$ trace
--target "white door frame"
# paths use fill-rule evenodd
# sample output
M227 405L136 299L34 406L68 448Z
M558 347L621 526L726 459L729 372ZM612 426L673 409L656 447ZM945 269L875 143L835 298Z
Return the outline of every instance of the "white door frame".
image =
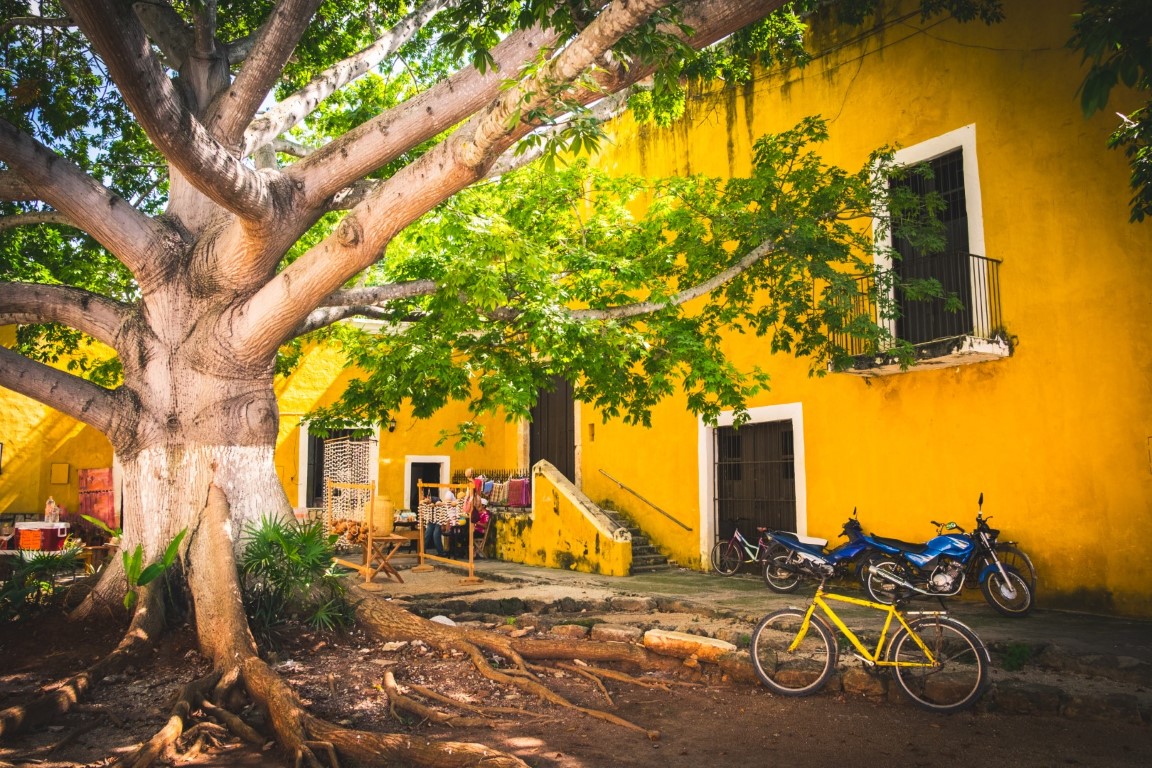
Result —
M734 411L725 411L718 416L716 427L706 424L702 419L698 420L698 467L700 551L701 563L707 563L710 551L716 539L715 482L715 459L714 436L715 428L733 426ZM749 424L791 420L793 430L794 470L794 480L796 500L796 532L807 536L807 505L805 451L802 403L795 403L748 408Z
M452 475L450 455L405 455L403 504L400 508L406 507L411 496L412 487L411 468L414 463L440 464L440 483L450 483Z

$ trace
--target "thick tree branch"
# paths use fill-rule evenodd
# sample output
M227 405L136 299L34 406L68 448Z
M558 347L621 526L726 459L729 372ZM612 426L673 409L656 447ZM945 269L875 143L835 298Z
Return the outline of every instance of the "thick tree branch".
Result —
M118 0L65 0L70 12L100 55L129 107L151 141L172 165L200 192L224 208L247 220L257 221L271 215L271 191L265 176L247 167L211 137L206 129L184 105L156 56L137 17Z
M314 310L292 335L296 337L352 317L375 317L384 318L383 305L398 299L429 295L435 292L438 286L431 280L419 280L378 287L349 289L335 292L325 300L325 305Z
M263 25L255 37L254 46L244 65L228 89L217 98L206 122L214 135L227 146L238 145L243 139L244 131L281 74L322 0L282 0L274 5L270 18ZM248 152L242 151L240 157L247 156Z
M498 93L502 84L545 47L556 43L556 34L537 29L512 33L490 52L496 64L483 75L473 67L465 68L411 99L351 130L285 171L285 175L303 182L310 205L326 207L333 195L398 157L404 152L456 125L483 107Z
M528 129L514 117L550 102L556 86L572 82L625 34L670 0L620 0L610 4L571 43L536 74L504 92L451 137L390 178L344 218L334 233L276 276L237 312L233 326L238 348L251 350L256 354L271 354L302 321L304 315L299 308L317 306L339 285L377 260L394 234L452 194L480 179L497 156ZM318 152L303 165L324 153Z
M242 156L247 156L258 146L273 139L297 124L331 94L363 75L391 56L437 13L445 8L456 4L461 0L428 0L399 22L369 46L317 75L310 83L257 117L245 132Z
M29 186L27 182L11 171L0 171L0 200L13 201L32 201L38 199L34 190Z
M41 212L31 212L0 217L0 231L21 226L29 226L48 223L71 226L75 226L74 222L64 214L54 211L45 211Z
M5 347L0 346L0 386L31 398L89 425L107 435L113 435L117 414L114 394L80 378L38 362L28 359Z
M0 22L0 37L19 26L23 26L39 28L69 28L75 26L70 17L55 17L28 16L26 17L12 17Z
M315 150L312 148L283 138L273 139L270 145L274 152L290 155L301 158L310 156Z
M143 259L169 235L169 230L133 209L127 202L91 178L78 167L20 131L10 123L0 119L0 160L20 176L37 198L47 202L79 228L93 236L133 272L138 274L145 265Z
M193 48L193 35L183 17L170 5L151 2L138 2L133 5L135 11L150 38L157 46L171 68L178 71L182 68Z
M123 304L84 290L67 286L12 282L0 282L0 325L14 323L23 324L58 322L81 331L114 348L124 325L130 315L130 309Z

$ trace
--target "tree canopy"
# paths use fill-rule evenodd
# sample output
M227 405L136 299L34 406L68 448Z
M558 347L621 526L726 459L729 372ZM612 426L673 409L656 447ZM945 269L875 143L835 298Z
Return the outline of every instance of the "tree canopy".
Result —
M350 318L373 316L404 332L391 341L349 341L349 348L367 371L416 353L437 372L418 381L371 374L329 420L368 415L381 420L406 397L425 415L452 395L522 415L539 387L558 374L581 383L581 397L637 421L687 373L690 406L704 415L735 406L765 383L764 372L733 369L714 345L721 322L772 337L772 348L812 355L815 372L844 353L833 341L849 319L798 280L779 280L786 224L744 210L756 194L715 181L590 181L587 171L549 175L554 159L597 147L601 119L633 104L645 118L666 122L680 114L685 83L704 78L745 79L756 62L803 62L802 17L821 4L716 0L627 6L530 1L432 0L416 7L401 2L124 3L5 3L3 70L6 91L0 273L10 288L32 284L77 288L50 294L86 302L89 293L127 309L146 299L142 272L210 269L212 283L227 273L235 301L224 336L263 359L280 349L279 370L288 370L299 339ZM276 219L278 235L208 267L191 248L162 265L152 256L126 260L123 225L139 228L138 236L196 239L220 221L181 202L208 197L237 217L237 237L250 237ZM42 310L5 313L20 324L20 354L48 362L91 337L120 346L97 329ZM774 252L724 287L724 307L690 315L678 308L688 291L762 247ZM827 242L790 244L823 251L819 264L847 263L864 243L832 224L838 214L825 210ZM995 20L999 4L985 0L930 1L923 12ZM75 371L102 386L122 385L120 357L96 364L72 361ZM759 204L800 191L795 178L766 181L770 153L759 157ZM45 194L33 168L67 168L60 198ZM857 215L869 215L871 205L839 179L824 179ZM614 213L637 195L656 202L647 224ZM750 298L767 283L792 290L771 308L753 307ZM844 20L860 21L876 4L855 0L835 5ZM476 396L465 394L468 372L499 373ZM817 267L804 280L837 282L842 271ZM121 211L98 226L87 221L98 205ZM813 123L785 140L818 141ZM452 195L487 177L484 188L455 201ZM541 153L544 167L509 172ZM628 18L598 37L620 12Z
M1085 115L1089 116L1106 108L1117 86L1124 86L1136 95L1117 114L1121 122L1108 140L1109 147L1122 150L1128 158L1131 170L1130 183L1133 193L1130 204L1132 222L1139 222L1152 213L1152 99L1147 95L1152 89L1152 4L1138 0L1086 0L1083 11L1074 21L1074 35L1068 44L1083 53L1084 59L1090 66L1080 89L1081 105Z

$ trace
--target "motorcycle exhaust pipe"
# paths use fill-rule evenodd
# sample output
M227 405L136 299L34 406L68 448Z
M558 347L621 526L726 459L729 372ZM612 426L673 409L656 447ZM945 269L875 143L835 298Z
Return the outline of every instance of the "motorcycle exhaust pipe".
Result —
M930 596L935 596L934 593L921 589L891 573L886 570L877 570L875 565L871 564L868 566L869 574L879 577L906 589L908 589L919 594Z

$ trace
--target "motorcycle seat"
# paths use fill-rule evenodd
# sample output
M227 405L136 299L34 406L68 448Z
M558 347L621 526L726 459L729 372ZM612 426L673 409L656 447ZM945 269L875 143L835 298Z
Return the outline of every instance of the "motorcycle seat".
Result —
M822 555L824 546L827 544L827 540L804 536L791 532L774 531L770 534L772 538L787 546L812 554Z
M873 536L872 539L877 542L886 546L905 552L916 554L922 554L929 550L925 543L912 543L886 537Z

